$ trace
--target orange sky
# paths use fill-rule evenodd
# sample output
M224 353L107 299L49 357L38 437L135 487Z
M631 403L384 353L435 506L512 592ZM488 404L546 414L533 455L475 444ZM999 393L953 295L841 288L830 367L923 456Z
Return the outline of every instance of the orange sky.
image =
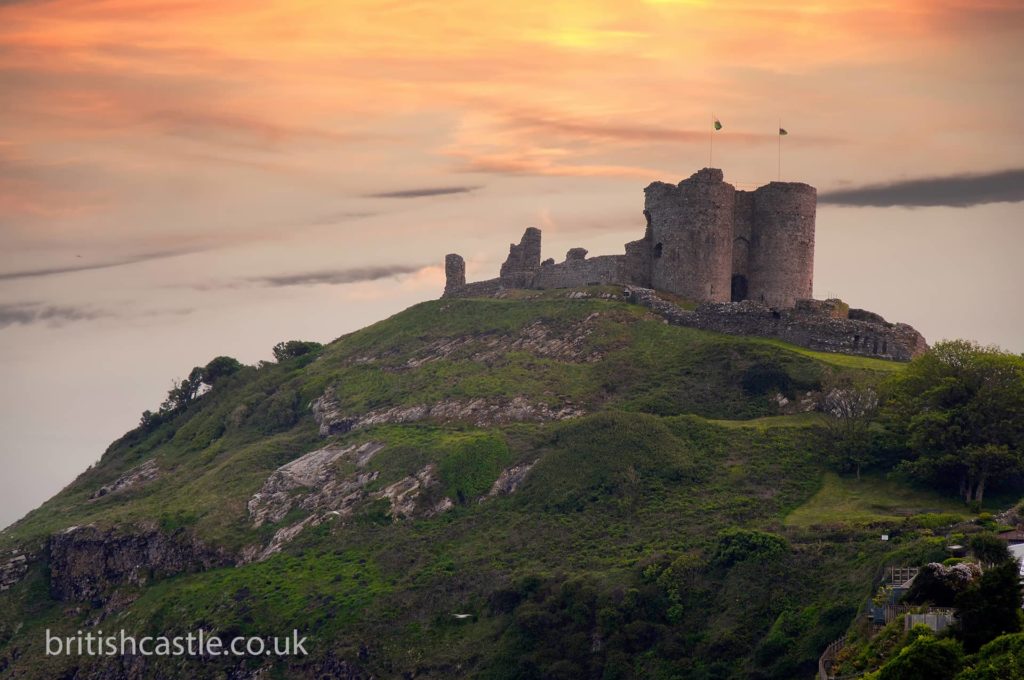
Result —
M2 525L71 477L163 395L171 378L219 353L254 362L286 335L325 341L440 292L442 255L455 249L468 257L470 277L488 277L526 226L542 227L547 257L581 244L595 254L617 252L642 229L642 187L654 179L677 181L707 164L710 118L721 118L714 159L729 180L750 187L776 178L778 120L789 130L782 154L782 176L830 190L925 177L994 173L1024 166L1024 6L1019 0L823 1L689 0L536 2L400 1L0 0L0 373L0 455L10 458L18 488L0 490L13 503ZM968 207L819 207L816 291L915 324L931 339L962 335L1024 351L1024 314L1017 298L1024 209L1018 200L967 200ZM334 284L270 285L267 278L325 272L342 272ZM73 413L56 433L43 415L54 392ZM393 268L394 276L342 284L367 264ZM73 397L86 384L100 386L100 396Z

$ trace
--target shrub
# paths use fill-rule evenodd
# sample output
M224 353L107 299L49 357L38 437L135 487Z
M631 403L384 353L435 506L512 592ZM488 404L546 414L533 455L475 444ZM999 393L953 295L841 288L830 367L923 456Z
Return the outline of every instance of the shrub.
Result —
M768 559L786 553L789 547L783 538L774 534L759 531L736 528L731 528L719 533L717 547L712 557L712 563L727 567L755 557L763 559Z
M278 362L282 362L320 350L324 346L320 343L309 341L290 340L281 342L274 346L272 351L275 358Z

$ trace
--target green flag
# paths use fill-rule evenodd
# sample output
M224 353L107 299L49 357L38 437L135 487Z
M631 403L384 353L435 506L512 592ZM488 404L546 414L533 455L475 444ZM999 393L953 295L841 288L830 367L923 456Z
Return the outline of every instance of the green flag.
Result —
M779 135L781 136L788 135L788 131L785 129L780 127L779 130Z
M717 116L714 120L714 128L717 132L717 130L721 130L723 126L722 125Z

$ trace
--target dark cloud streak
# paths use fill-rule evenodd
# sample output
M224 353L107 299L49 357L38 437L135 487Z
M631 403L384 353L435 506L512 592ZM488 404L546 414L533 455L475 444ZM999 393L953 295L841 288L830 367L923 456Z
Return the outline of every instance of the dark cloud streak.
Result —
M386 192L376 193L364 195L365 198L385 198L408 199L456 194L467 193L480 189L480 186L454 186L452 187L435 187L419 188Z
M874 207L966 207L995 202L1024 202L1024 169L1012 169L984 174L965 174L943 177L921 178L870 185L827 192L819 196L819 203L849 206Z
M306 286L322 284L334 285L373 281L416 272L424 268L424 265L393 265L389 266L366 267L336 270L327 270L280 275L252 277L245 280L249 283L262 286L273 287Z
M0 329L15 325L28 325L42 323L58 326L68 322L91 320L111 315L108 313L84 307L59 305L49 305L31 302L20 303L0 304Z
M13 280L28 278L42 277L79 272L105 269L123 266L147 261L172 257L199 252L196 248L159 251L139 254L119 259L104 262L63 266L6 272L0 272L0 281Z

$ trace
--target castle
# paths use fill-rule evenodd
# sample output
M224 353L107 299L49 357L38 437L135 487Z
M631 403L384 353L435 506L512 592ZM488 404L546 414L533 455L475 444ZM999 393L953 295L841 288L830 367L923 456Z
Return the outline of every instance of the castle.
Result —
M507 289L555 289L607 284L624 285L633 300L654 308L673 323L729 333L776 337L811 348L907 361L928 348L922 335L908 325L888 323L875 313L850 308L839 300L817 301L812 297L816 199L816 188L803 183L772 182L753 191L738 190L724 180L721 169L704 168L676 185L656 181L645 188L645 237L625 244L625 254L587 258L586 248L570 248L563 263L541 259L541 231L528 227L519 244L512 244L496 279L466 283L464 258L450 253L445 259L445 297L495 296ZM695 310L684 310L657 298L656 291L672 294L697 305Z

